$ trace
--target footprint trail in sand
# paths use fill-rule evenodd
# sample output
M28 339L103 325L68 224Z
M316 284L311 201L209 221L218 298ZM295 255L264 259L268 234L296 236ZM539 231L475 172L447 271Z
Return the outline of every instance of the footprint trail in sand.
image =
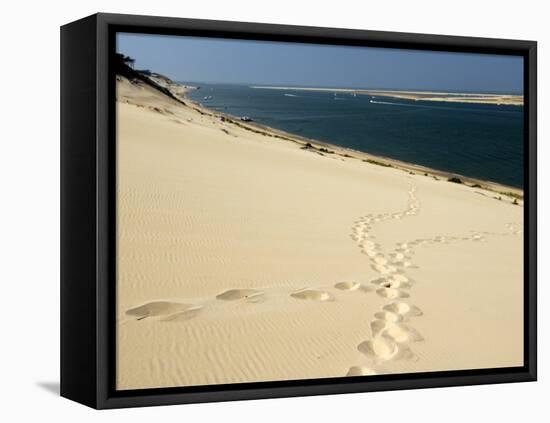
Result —
M375 312L370 323L370 337L357 345L361 363L350 366L346 376L364 376L385 373L380 365L391 360L408 359L417 359L411 347L412 343L424 341L423 336L413 327L414 320L424 314L419 307L409 302L415 281L407 274L408 270L418 268L413 259L416 248L462 241L483 242L487 236L521 236L523 232L521 224L510 222L505 225L506 231L501 233L474 231L465 236L440 235L430 238L421 238L397 243L391 250L384 249L377 241L372 229L381 222L411 218L417 215L422 210L416 194L416 187L412 186L408 192L407 206L404 211L361 216L353 225L351 236L378 276L367 285L354 281L340 281L329 287L308 287L283 294L288 298L299 301L320 303L345 300L347 295L357 295L374 293L387 301L381 308ZM234 288L219 293L205 303L199 304L192 300L178 301L151 301L129 309L125 313L130 319L141 321L180 322L195 318L204 312L206 303L209 310L222 302L235 303L250 303L249 307L257 307L270 298L264 290L245 288Z
M409 344L423 341L423 337L411 324L411 319L424 314L417 306L403 300L409 300L414 282L407 273L408 269L419 268L412 262L416 248L438 244L447 244L457 241L468 241L481 242L489 235L522 235L521 224L509 223L505 225L508 232L501 233L472 231L469 235L460 237L443 235L430 238L423 238L397 243L394 249L386 253L380 244L375 241L376 237L372 232L377 223L395 219L402 219L416 216L421 210L420 203L416 195L416 187L412 186L409 190L407 208L401 212L365 215L358 219L352 227L351 237L357 244L362 254L366 255L372 269L381 276L370 282L375 285L377 295L391 301L384 305L381 310L375 313L370 325L371 337L357 346L358 351L369 360L369 366L351 366L347 374L349 376L358 376L378 373L377 366L381 363L391 360L416 358ZM368 369L365 373L360 369Z
M406 273L406 269L414 266L412 262L412 251L407 243L401 243L392 251L386 254L381 245L375 241L376 236L372 233L374 226L378 223L390 220L399 220L415 216L420 212L420 203L416 196L416 189L413 185L409 191L407 206L405 211L380 214L368 214L358 219L352 227L351 237L357 244L362 254L366 255L373 270L381 276L370 282L376 286L376 294L389 301L402 300L410 297L409 291L412 286L412 281ZM383 362L400 359L410 359L415 357L407 343L422 341L422 337L416 330L409 325L402 323L413 316L418 316L422 314L416 306L403 302L389 302L383 306L381 310L376 312L370 324L371 332L371 338L360 343L357 347L358 351L369 360L369 366L352 366L346 375L355 376L377 374L377 366ZM365 367L369 372L361 372Z

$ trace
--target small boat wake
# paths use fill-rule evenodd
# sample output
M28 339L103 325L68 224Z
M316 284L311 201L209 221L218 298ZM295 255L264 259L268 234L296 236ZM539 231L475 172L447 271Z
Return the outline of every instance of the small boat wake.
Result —
M416 105L401 103L397 103L381 101L376 101L371 99L370 102L371 103L376 104L393 105L404 106L415 107Z

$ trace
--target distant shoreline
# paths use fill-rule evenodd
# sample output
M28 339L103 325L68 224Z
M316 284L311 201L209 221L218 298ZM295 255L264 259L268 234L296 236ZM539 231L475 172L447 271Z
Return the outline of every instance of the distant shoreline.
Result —
M283 90L325 92L344 93L385 97L419 101L447 102L458 103L483 104L508 105L523 106L523 95L509 94L471 93L449 92L417 91L395 90L361 89L345 88L288 87L286 86L267 86L253 85L249 88L258 89Z
M435 179L444 180L461 184L471 187L490 191L494 193L496 199L504 197L510 201L523 200L524 190L520 188L492 181L474 178L459 174L436 169L416 164L373 154L297 135L254 122L244 122L237 116L228 113L210 109L202 104L190 98L188 94L190 90L194 90L197 87L161 78L152 78L154 82L162 85L200 112L226 121L244 129L270 137L277 138L296 143L302 148L321 155L333 155L360 160L368 163L385 167L392 167L413 174L421 175ZM317 90L314 88L302 88L306 90ZM347 92L355 90L340 89ZM279 87L276 89L288 89L285 87ZM327 88L321 90L335 91Z

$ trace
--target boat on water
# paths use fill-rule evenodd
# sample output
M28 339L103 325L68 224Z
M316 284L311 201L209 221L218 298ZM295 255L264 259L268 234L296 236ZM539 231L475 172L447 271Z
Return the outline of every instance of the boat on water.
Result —
M251 122L254 120L248 116L243 116L239 118L241 119L240 120L244 122Z

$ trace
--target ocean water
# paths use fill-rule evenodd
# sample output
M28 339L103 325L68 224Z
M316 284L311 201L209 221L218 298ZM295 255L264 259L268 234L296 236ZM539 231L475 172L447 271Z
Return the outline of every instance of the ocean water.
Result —
M193 83L202 87L189 93L190 98L206 107L236 116L248 116L258 123L301 136L377 155L409 162L452 173L523 188L523 107L405 100L385 97L343 93L293 91L252 88L248 86Z

